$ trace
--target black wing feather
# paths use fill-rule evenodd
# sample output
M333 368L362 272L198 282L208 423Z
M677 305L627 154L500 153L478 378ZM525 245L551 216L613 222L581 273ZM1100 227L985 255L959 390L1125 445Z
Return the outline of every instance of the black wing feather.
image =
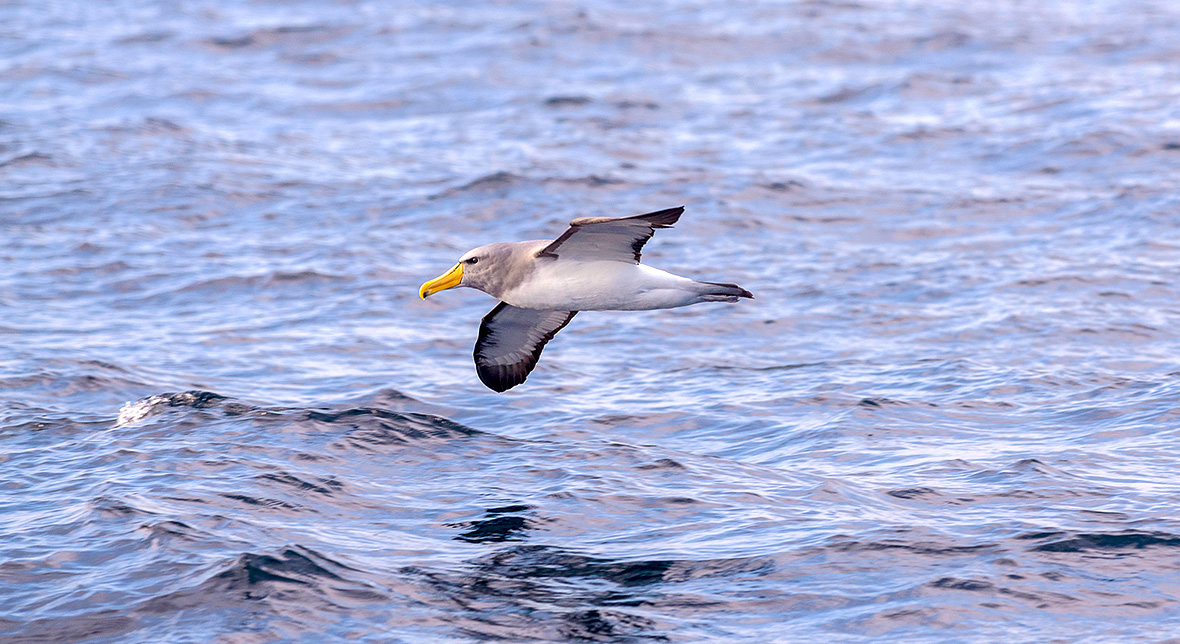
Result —
M479 335L474 350L474 357L478 376L485 385L496 392L503 392L524 382L537 363L542 350L549 340L573 319L577 312L545 310L524 309L501 302L482 319Z

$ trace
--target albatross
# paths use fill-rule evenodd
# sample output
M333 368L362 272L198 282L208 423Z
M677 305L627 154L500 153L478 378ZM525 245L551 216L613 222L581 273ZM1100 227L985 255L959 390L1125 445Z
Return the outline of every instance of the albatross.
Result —
M754 295L735 284L698 281L640 264L641 250L657 228L668 228L677 222L684 210L683 206L629 217L587 217L573 220L566 231L555 240L494 243L470 250L446 273L421 285L419 295L422 300L435 293L457 287L472 287L501 300L483 319L473 354L479 379L489 388L499 393L523 383L538 361L544 346L581 311L610 310L648 310L674 308L705 302L734 302Z

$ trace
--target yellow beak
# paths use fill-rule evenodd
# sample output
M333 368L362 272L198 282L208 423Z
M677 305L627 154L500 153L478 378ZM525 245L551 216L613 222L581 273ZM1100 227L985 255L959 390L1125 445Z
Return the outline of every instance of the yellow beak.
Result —
M420 288L419 293L421 299L425 299L432 294L458 286L462 280L463 274L462 264L456 264L454 267L444 274L423 284Z

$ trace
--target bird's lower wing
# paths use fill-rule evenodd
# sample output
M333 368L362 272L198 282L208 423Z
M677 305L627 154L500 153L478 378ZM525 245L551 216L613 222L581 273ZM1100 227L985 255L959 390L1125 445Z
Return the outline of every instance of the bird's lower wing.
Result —
M577 311L540 310L519 308L501 302L482 319L479 336L473 352L478 376L485 385L494 391L502 392L522 383L535 366L544 347L550 339L573 319Z

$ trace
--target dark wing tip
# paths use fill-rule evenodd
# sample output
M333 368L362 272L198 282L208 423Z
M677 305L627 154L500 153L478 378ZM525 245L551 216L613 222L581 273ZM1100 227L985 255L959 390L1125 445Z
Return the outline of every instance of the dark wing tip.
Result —
M655 228L663 228L670 227L677 222L685 210L684 206L676 207L630 217L628 219L641 219L648 222Z
M502 393L524 382L527 378L529 370L516 368L519 365L506 365L500 366L482 365L477 362L477 374L481 382L490 389L498 393Z
M671 208L638 215L623 217L584 217L575 219L570 222L571 227L631 220L641 220L655 228L662 228L669 227L676 223L685 210L684 205L679 207Z
M735 284L727 283L701 282L715 288L707 295L712 295L732 297L754 299L754 295L747 290Z

